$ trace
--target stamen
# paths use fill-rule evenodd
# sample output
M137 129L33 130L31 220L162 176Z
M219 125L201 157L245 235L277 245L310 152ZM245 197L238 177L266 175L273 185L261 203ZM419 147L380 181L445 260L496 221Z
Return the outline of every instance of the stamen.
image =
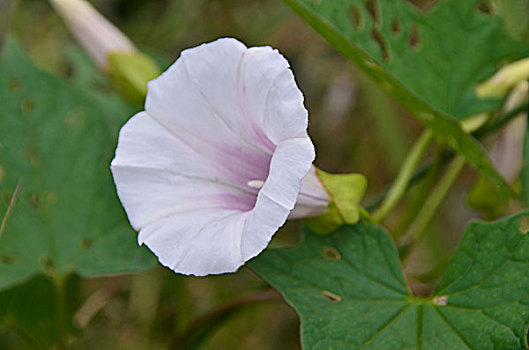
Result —
M247 185L252 188L261 189L263 187L264 183L264 181L260 180L251 180L249 181L248 181Z

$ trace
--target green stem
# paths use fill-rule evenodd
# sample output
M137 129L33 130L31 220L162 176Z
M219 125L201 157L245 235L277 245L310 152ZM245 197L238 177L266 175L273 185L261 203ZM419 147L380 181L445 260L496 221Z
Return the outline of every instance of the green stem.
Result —
M480 140L502 127L510 121L520 113L526 109L529 109L529 103L521 105L513 110L497 118L489 124L487 124L472 134L476 138ZM417 169L409 181L409 186L419 181L430 172L429 171L433 164L434 163L426 163ZM364 206L368 211L372 210L381 204L389 194L389 189L385 189L380 193L366 203ZM442 161L446 161L452 158L454 155L454 151L449 151L444 153ZM529 141L527 147L529 148ZM529 197L528 202L529 204Z
M430 167L425 179L421 183L411 205L406 212L404 217L392 232L395 241L399 240L413 222L421 210L426 199L435 183L446 151L445 145L439 145L435 154L433 162Z
M493 119L490 123L486 124L475 132L473 134L474 137L481 139L485 136L493 132L502 127L509 122L514 118L529 108L529 101L506 113L497 118Z
M57 336L57 349L61 350L66 348L65 341L64 343L66 332L66 322L67 318L66 311L66 292L65 288L66 276L54 273L51 277L53 281L55 289L55 304L56 312Z
M409 182L408 187L410 187L414 184L418 183L422 179L429 173L433 165L433 162L427 162L419 167L414 173L411 178ZM380 205L387 196L390 188L386 188L367 202L363 207L368 211L372 211L373 210ZM442 158L442 162L452 158L455 154L451 151L449 151L444 153Z
M402 245L404 252L408 251L411 246L422 239L430 222L452 186L462 170L465 164L465 158L461 155L457 155L450 163L446 172L428 197L417 216L415 221L406 235L407 239Z
M427 128L421 135L414 144L401 167L395 181L390 188L386 197L379 208L373 213L373 221L377 223L381 222L394 207L405 192L414 173L421 159L433 138L433 132Z
M520 176L521 184L521 198L526 207L529 207L529 103L527 103L525 107L527 112L526 123L526 127L523 140L522 159L523 159L521 172Z

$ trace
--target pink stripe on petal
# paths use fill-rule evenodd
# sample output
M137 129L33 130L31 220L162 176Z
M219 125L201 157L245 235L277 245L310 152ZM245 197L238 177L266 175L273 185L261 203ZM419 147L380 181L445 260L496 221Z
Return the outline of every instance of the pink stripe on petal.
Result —
M240 194L235 194L227 193L225 194L221 194L216 196L216 198L221 204L218 206L223 209L235 210L245 212L252 210L254 208L257 196L253 196Z

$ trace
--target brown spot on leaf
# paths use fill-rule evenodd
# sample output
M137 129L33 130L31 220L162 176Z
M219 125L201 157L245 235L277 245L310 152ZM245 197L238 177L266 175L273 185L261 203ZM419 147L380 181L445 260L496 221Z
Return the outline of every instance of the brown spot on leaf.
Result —
M85 250L91 247L92 243L91 242L88 238L83 238L81 242L81 247L84 251Z
M439 0L412 0L408 2L413 5L419 10L425 13L432 9Z
M476 7L478 11L485 14L490 15L494 14L496 11L496 9L494 5L491 1L483 0L481 0L477 2Z
M411 49L416 49L420 46L421 42L419 30L418 26L415 24L414 24L411 29L410 32L408 39L408 44L413 48Z
M362 13L358 7L354 5L353 4L350 8L349 15L353 24L354 28L357 30L362 30L364 27L364 21L362 15Z
M389 50L387 46L386 42L382 34L378 29L374 28L373 28L371 32L371 35L373 39L377 42L381 50L382 55L384 60L388 61L390 57L389 54Z
M376 24L379 25L381 21L380 13L379 10L377 2L374 0L366 0L365 5L365 7L367 11Z
M22 102L22 112L25 114L27 114L34 110L35 104L32 100L24 99Z
M51 258L47 257L41 257L40 262L42 266L43 266L45 270L50 271L55 269L55 265Z
M399 34L402 30L402 25L398 18L394 18L392 22L392 24L391 29L394 34Z
M521 218L519 224L519 231L523 234L527 234L529 231L529 216L525 216Z
M30 193L28 196L29 203L30 203L32 207L36 209L40 208L41 204L40 198L38 194L39 193Z
M15 265L17 263L17 259L13 257L5 255L1 255L0 258L0 260L3 264L8 265Z
M335 248L331 247L326 247L324 250L324 255L325 259L332 260L341 260L341 256L340 254Z
M15 78L11 78L8 83L8 88L14 93L19 93L21 89L21 84L19 80Z

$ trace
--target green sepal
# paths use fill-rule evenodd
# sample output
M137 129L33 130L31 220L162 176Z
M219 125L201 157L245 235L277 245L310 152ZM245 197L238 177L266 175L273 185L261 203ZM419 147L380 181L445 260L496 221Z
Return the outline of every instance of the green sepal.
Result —
M151 80L159 76L161 72L159 67L151 58L144 54L139 52L129 52L117 51L108 54L108 66L107 71L109 76L119 93L128 100L137 104L141 104L145 98L147 91L147 83Z
M304 220L304 222L310 229L319 234L327 234L333 232L344 224L356 224L360 219L361 213L360 200L362 199L367 187L367 180L362 174L329 174L317 168L317 175L325 188L329 196L328 212Z

